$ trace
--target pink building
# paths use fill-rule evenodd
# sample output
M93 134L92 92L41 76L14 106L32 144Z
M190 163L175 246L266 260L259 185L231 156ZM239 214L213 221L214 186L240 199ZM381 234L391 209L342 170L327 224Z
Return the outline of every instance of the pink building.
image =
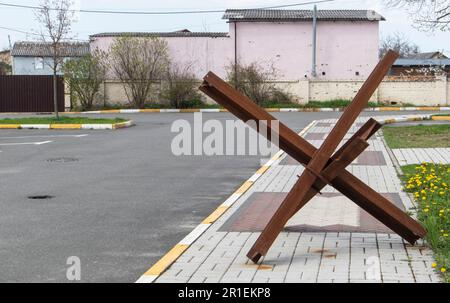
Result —
M277 71L277 80L295 80L316 78L326 80L365 79L378 61L379 22L385 19L374 11L360 10L317 10L317 19L315 55L316 59L316 77L313 76L313 12L308 10L251 10L227 10L222 18L229 22L229 33L200 33L185 31L162 33L102 33L91 36L91 49L99 48L107 51L115 38L124 35L140 37L160 37L168 42L171 59L180 64L191 64L197 77L200 79L210 70L222 77L226 77L226 67L235 62L246 64L256 61L265 67L273 66Z

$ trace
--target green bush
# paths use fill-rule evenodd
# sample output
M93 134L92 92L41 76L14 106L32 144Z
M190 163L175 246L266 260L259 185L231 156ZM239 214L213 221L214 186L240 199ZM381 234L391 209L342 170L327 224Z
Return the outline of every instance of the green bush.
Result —
M248 97L257 104L262 106L267 105L269 106L274 103L290 103L292 99L292 95L276 87L272 80L276 78L276 72L273 67L265 68L256 62L253 62L247 65L235 64L227 65L227 78L229 83L239 91Z
M96 51L91 55L87 55L81 58L68 60L63 66L63 68L65 79L68 84L74 101L72 105L72 108L79 106L82 111L92 109L95 98L99 95L100 86L105 77L108 68L105 59L106 54Z

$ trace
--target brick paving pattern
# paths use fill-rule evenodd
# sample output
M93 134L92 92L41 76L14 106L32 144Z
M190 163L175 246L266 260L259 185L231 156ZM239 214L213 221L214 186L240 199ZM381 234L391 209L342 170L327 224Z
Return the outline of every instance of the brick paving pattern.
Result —
M433 260L432 251L421 241L414 246L410 245L337 191L328 186L323 189L323 195L314 198L290 220L267 254L259 264L254 264L246 258L246 254L257 238L259 233L304 169L284 153L254 184L251 188L236 201L233 206L187 249L180 258L165 271L155 282L224 282L281 282L292 283L313 282L357 283L440 282L442 277L430 267ZM371 138L369 148L347 168L352 173L377 191L388 196L393 203L407 211L413 211L413 204L408 194L402 191L402 187L393 163L380 135L377 134ZM307 131L306 138L311 138L310 142L318 147L330 131L336 120L331 119L319 121ZM358 118L347 139L367 118ZM394 151L395 156L404 155L403 151ZM448 155L440 153L443 159L449 159ZM401 165L404 158L398 158ZM420 159L418 163L428 159Z
M450 148L402 148L400 149L394 149L392 150L400 165L415 164L419 164L425 162L440 164L445 164L450 162Z

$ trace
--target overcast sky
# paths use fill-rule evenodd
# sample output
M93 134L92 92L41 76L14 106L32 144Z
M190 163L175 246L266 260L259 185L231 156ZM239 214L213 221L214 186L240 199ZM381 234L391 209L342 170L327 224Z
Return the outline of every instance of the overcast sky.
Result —
M172 31L186 28L192 31L228 31L228 24L221 19L222 13L174 15L116 15L79 13L77 22L73 26L73 35L76 39L87 40L89 35L101 32L122 31ZM443 51L450 57L450 32L437 32L433 34L420 32L413 28L408 13L403 9L396 9L385 6L383 0L335 0L331 2L317 4L319 9L374 9L388 20L381 23L380 28L381 37L396 32L403 33L409 40L419 45L421 51L433 51L438 50ZM176 10L199 10L237 8L255 8L268 6L308 2L312 0L212 0L206 1L194 0L188 1L182 0L149 1L139 0L77 0L75 7L86 9L113 10L171 11ZM15 30L36 33L40 32L39 25L35 18L33 10L22 8L12 8L0 6L0 27L7 27ZM0 48L8 47L8 34L13 42L22 40L37 40L37 36L0 28ZM9 3L39 6L40 0L0 0L0 3ZM293 9L312 9L312 3L292 8Z

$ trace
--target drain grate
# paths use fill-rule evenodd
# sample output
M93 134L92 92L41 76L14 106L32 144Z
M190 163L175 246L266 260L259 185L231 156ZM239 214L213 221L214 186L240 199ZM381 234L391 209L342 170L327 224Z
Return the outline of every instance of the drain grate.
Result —
M53 158L45 160L48 162L55 163L64 163L77 162L80 160L76 158L65 157L61 157L59 158Z
M35 195L33 196L28 196L28 199L37 200L41 200L50 199L54 198L54 196L48 195Z

